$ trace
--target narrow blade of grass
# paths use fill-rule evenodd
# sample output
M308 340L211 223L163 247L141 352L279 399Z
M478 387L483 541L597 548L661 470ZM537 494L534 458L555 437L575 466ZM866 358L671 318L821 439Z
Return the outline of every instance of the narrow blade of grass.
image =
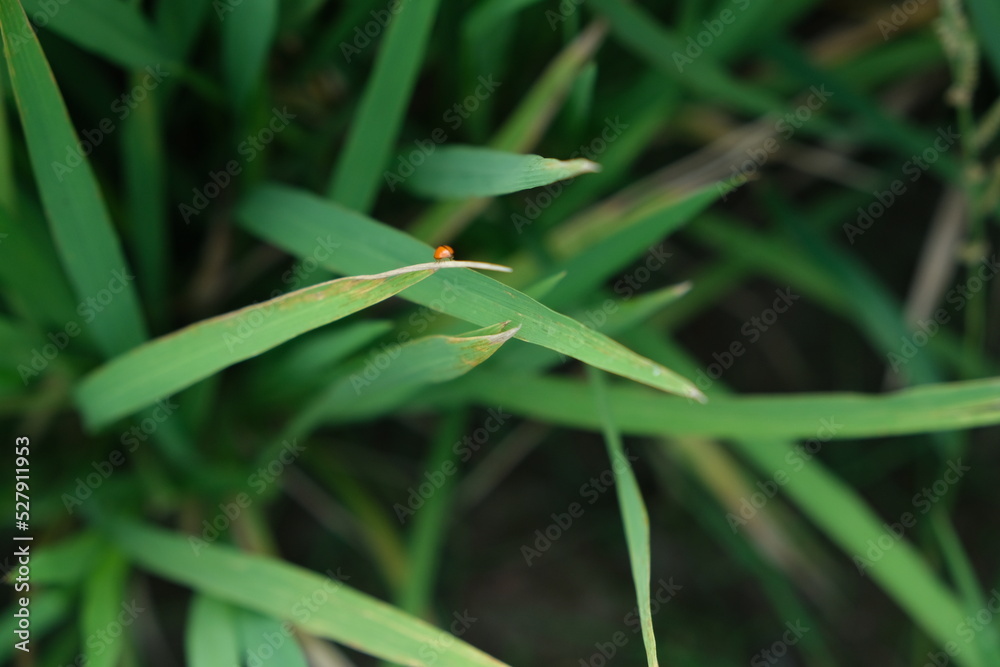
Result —
M340 421L346 419L363 419L395 409L428 385L447 381L463 375L488 359L519 330L507 321L484 329L459 336L431 336L400 344L378 347L309 403L299 416L292 420L291 430L281 438L303 435L322 421Z
M124 520L116 520L107 526L117 543L141 566L157 575L190 587L203 594L295 623L304 630L370 655L405 665L437 665L441 667L496 667L504 664L461 640L350 587L342 581L267 557L244 553L228 547L206 544L197 540ZM298 612L303 602L324 593L327 601L305 618Z
M139 344L147 335L134 285L88 160L77 153L78 141L54 78L31 26L16 0L0 0L0 24L11 81L27 143L33 171L63 266L81 302L111 293L111 301L95 314L88 326L106 356L113 356ZM66 165L68 153L80 161L75 167Z
M442 556L442 546L453 515L452 509L453 491L457 475L448 473L444 481L426 501L412 521L408 548L409 574L398 597L400 609L417 616L423 616L431 607L435 585ZM442 422L434 438L433 445L424 465L425 471L439 471L454 470L458 467L454 444L461 439L463 422L469 411L458 409L450 412ZM399 504L396 509L398 519L403 523L414 510L405 508L410 514L405 513Z
M0 221L6 215L13 215L18 209L17 185L14 170L14 145L12 139L12 130L7 113L7 107L4 103L0 108ZM0 77L0 96L6 100L5 86L7 82L6 78ZM7 236L0 236L1 243ZM4 230L0 228L0 234L4 234Z
M47 325L55 330L63 330L70 321L76 322L78 315L72 291L59 267L59 261L42 219L34 210L22 210L16 217L13 211L0 210L0 282L5 290L5 299L13 312L40 325Z
M440 0L403 0L402 8L386 30L374 67L355 115L353 123L329 187L329 198L347 207L362 212L370 211L380 188L383 171L398 137L404 114L420 70L438 6Z
M123 611L129 612L127 617L134 621L135 605L130 606L125 598L125 589L129 566L123 555L115 548L106 546L84 584L81 618L80 616L82 645L86 664L92 667L114 667L123 653L125 642L122 636L110 637L108 630L117 624L119 628L123 627Z
M625 46L657 66L664 74L686 86L715 99L719 99L739 110L757 114L783 111L783 105L777 98L764 92L758 87L743 84L731 76L707 53L701 53L694 59L687 54L685 41L666 30L647 12L639 6L622 0L591 0L591 4L607 17L612 27L613 34Z
M507 319L520 328L516 338L552 349L594 366L665 391L698 398L702 395L691 383L664 367L634 353L603 335L482 274L463 270L433 277L404 296L408 299L481 326L488 326ZM324 264L330 270L347 274L407 263L407 258L419 260L431 256L431 248L402 232L303 192L280 186L269 186L256 191L238 210L238 219L245 228L293 253L307 256L319 235L330 235L341 244L339 252L331 254Z
M833 393L735 397L714 395L708 404L700 404L671 397L636 386L611 386L609 393L615 419L624 433L631 435L697 435L715 437L758 437L800 439L814 438L821 427L831 440L896 435L969 428L1000 423L1000 377L994 379L925 385L884 395ZM586 389L573 380L498 374L485 370L469 379L463 389L466 396L474 397L485 405L501 405L521 415L574 428L599 429L600 421L589 406L593 403Z
M116 358L84 378L74 393L89 428L96 429L185 388L229 366L262 353L294 337L382 301L430 276L433 270L422 270L388 277L345 278L313 286L195 324L150 342L125 355Z
M234 608L210 596L199 594L195 594L188 616L185 637L185 649L187 664L191 667L239 667L242 663L240 656L239 643L233 617Z
M22 4L26 13L36 18L36 22L85 50L99 55L128 69L137 70L149 65L166 64L172 60L171 55L162 45L158 35L139 10L139 5L126 2L108 2L104 0L74 0L67 2L46 2L42 0L23 0Z
M652 621L650 590L651 550L648 514L637 482L608 403L606 382L599 371L587 369L597 413L602 423L603 434L615 480L615 488L624 527L640 618L642 634L649 667L658 667L656 644Z
M968 554L962 544L947 513L943 507L937 507L931 514L932 527L943 554L953 581L961 596L965 611L972 618L981 610L989 607ZM976 644L986 663L991 665L1000 664L1000 636L996 631L976 633Z
M568 246L572 248L569 258L557 264L554 271L567 271L567 279L556 286L546 301L556 306L576 303L599 288L607 280L636 260L641 253L646 252L646 269L651 275L656 271L667 271L670 253L663 250L661 240L700 214L718 198L720 192L713 185L693 193L681 194L667 192L623 215L605 217L605 231L600 236L580 239L571 237L567 234L556 234L551 246L564 250ZM616 281L616 293L632 295L642 286L630 275L631 285Z
M122 148L128 218L132 221L131 240L133 254L137 260L140 288L154 328L165 325L167 320L169 272L170 236L167 229L166 154L163 144L161 117L161 91L153 90L122 122ZM133 75L133 82L140 82L141 73Z
M529 189L599 171L600 166L584 158L561 160L533 155L522 155L480 147L455 145L438 148L432 153L407 181L409 187L422 196L441 199L459 199L500 195Z
M208 15L211 4L207 3L202 0L172 0L168 2L160 2L155 5L155 16L157 28L162 37L163 42L178 59L184 60L191 49ZM217 12L213 16L217 18Z
M232 3L214 3L224 9L218 12L222 27L222 48L224 73L231 95L230 100L237 110L242 109L250 95L262 79L266 58L277 30L279 0L255 0L254 2Z
M275 664L284 667L309 667L295 636L282 627L282 623L269 615L243 610L235 610L236 627L243 649L239 652L244 656L245 664L252 665L273 660Z

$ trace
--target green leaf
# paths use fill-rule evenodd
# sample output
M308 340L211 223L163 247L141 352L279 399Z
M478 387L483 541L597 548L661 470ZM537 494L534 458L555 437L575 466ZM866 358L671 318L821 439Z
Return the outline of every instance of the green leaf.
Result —
M545 302L558 306L578 303L601 287L606 281L631 265L642 253L646 254L644 265L650 276L656 271L667 270L672 253L663 251L662 240L708 208L719 196L719 190L713 185L691 193L664 192L630 211L621 211L618 206L587 219L586 224L575 227L564 226L552 235L551 248L564 254L568 257L554 266L552 272L566 271L568 278L555 286ZM629 274L630 283L617 282L616 293L632 295L643 287Z
M116 541L139 565L160 576L191 587L200 593L294 623L304 631L327 638L359 651L403 665L436 665L440 667L498 667L502 663L447 633L346 585L343 580L351 577L338 573L328 577L267 557L241 552L229 547L207 544L195 537L188 538L128 521L117 520L107 526ZM313 613L303 613L304 605L308 602Z
M443 199L458 199L501 195L541 186L600 170L600 166L584 158L561 160L531 155L520 155L488 148L456 145L441 147L432 152L406 182L416 192L427 197Z
M606 29L603 23L595 22L569 44L551 61L490 142L490 147L498 150L521 152L532 149L550 126L582 69L593 57L602 42ZM489 199L474 199L460 202L443 202L429 208L410 228L411 233L419 239L431 241L456 236L462 227L486 207Z
M687 43L680 37L663 28L656 19L640 6L624 0L590 0L591 4L609 20L615 37L625 46L658 67L667 76L713 99L721 100L737 109L756 114L782 111L782 104L776 97L762 91L762 87L744 84L732 77L708 54L702 53L695 57L687 55Z
M44 26L85 50L99 55L128 69L139 70L151 65L165 65L171 70L171 55L162 45L158 35L139 10L139 4L118 1L98 0L22 0L23 9L34 18L37 25Z
M101 299L100 310L89 308L93 320L85 323L106 356L113 356L139 344L147 337L134 284L87 158L79 154L77 138L50 69L31 26L16 0L0 0L0 25L11 79L35 177L62 263L80 301Z
M242 663L239 650L240 646L233 617L235 613L234 608L227 604L207 595L195 594L188 617L187 628L185 635L185 648L187 663L190 667L239 667Z
M517 338L573 357L588 364L668 392L699 398L701 394L692 384L661 365L638 355L593 329L546 307L522 293L480 273L461 270L431 277L423 284L406 293L405 298L481 326L489 326L506 319L519 328ZM341 244L339 252L333 253L324 261L324 266L340 273L376 270L430 257L433 253L428 246L397 230L307 193L280 186L269 186L255 191L236 212L241 224L252 232L293 253L305 256L311 253L318 235L328 234Z
M156 3L155 14L157 28L164 42L178 58L185 59L204 24L212 4L199 0L168 0ZM217 10L213 18L218 18Z
M508 322L504 322L485 329L457 336L431 336L400 344L383 345L376 348L347 373L314 399L293 422L292 431L284 436L301 435L321 422L363 419L390 411L405 402L428 384L444 382L463 375L488 359L508 340L519 331Z
M402 8L387 27L374 67L354 117L354 121L339 159L329 187L329 198L347 207L363 212L369 211L378 193L383 171L398 137L406 109L420 70L439 0L403 0Z
M154 90L122 121L122 159L125 178L126 204L128 219L132 221L131 244L133 255L137 258L138 276L142 294L153 324L162 326L166 321L166 311L170 302L168 292L171 245L167 219L168 210L165 169L168 163L163 141L161 102L165 96ZM137 85L141 83L142 72L133 75L132 80Z
M65 331L68 322L77 322L76 304L64 274L60 270L58 257L42 218L32 207L24 206L15 217L13 211L0 210L0 282L5 290L5 299L16 314L39 325L45 325L56 331Z
M219 19L222 23L222 42L223 66L233 105L239 110L243 108L248 97L260 83L263 78L264 65L277 29L279 0L255 0L251 2L220 3L226 11L219 11Z
M849 393L827 393L739 397L716 395L706 404L697 404L633 386L612 386L609 395L615 420L625 434L648 436L671 435L696 435L718 437L816 438L837 439L884 436L968 428L1000 423L1000 377L994 379L925 385L885 395L869 395ZM586 388L571 380L495 373L484 369L463 387L465 394L487 405L501 405L524 416L574 428L600 429L601 422L590 407L593 402Z
M589 369L588 374L597 412L602 423L602 430L615 481L615 488L624 527L630 562L637 599L641 628L649 667L658 667L655 636L653 630L650 592L651 550L649 521L644 501L627 454L622 442L619 430L611 414L607 393L606 381L598 370Z
M84 585L80 623L83 650L87 665L94 667L114 667L123 653L125 640L123 635L134 621L136 613L141 613L142 609L132 600L130 605L125 599L125 587L130 565L116 548L106 546Z
M287 622L283 623L270 616L249 611L238 610L236 614L238 632L241 636L243 648L242 652L246 664L253 665L273 660L275 665L286 667L308 667L306 660L292 630L291 624Z
M382 301L431 275L434 270L422 270L388 277L364 276L335 280L279 296L266 302L203 321L157 339L109 362L83 379L75 391L76 399L89 428L96 429L185 388L229 366L262 353L294 337Z

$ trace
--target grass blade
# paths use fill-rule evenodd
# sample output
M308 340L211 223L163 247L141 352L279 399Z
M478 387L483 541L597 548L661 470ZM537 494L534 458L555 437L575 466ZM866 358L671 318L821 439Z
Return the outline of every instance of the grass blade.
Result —
M436 149L413 174L408 181L409 187L422 196L443 199L460 199L501 195L541 186L600 170L600 166L584 158L561 160L532 155L522 155L475 146L447 146Z
M247 665L253 665L272 660L283 667L308 667L301 647L287 626L269 615L260 614L251 611L237 610L235 614L238 633L241 635L243 650L241 651Z
M334 280L277 297L269 301L200 322L150 342L124 356L118 357L87 376L76 389L77 402L89 427L95 429L170 395L229 366L262 353L294 337L377 303L430 276L433 270L422 270L388 277L362 277Z
M258 0L253 2L227 4L217 3L219 18L222 23L222 39L223 67L232 102L237 110L241 110L262 79L265 62L277 29L279 0Z
M442 667L496 667L503 664L462 641L387 604L349 587L340 580L328 577L270 558L241 552L228 547L206 544L198 540L122 520L117 520L108 527L117 543L141 566L156 574L222 600L296 623L301 629L365 653L404 665L438 665ZM328 600L323 605L314 604L315 612L304 616L300 611L304 600L312 600L314 595Z
M329 187L329 198L347 207L363 212L370 211L378 192L383 171L398 137L404 114L418 75L437 9L439 0L403 0L402 9L387 29L371 75L356 113L355 118Z
M23 0L22 4L26 13L38 18L45 17L37 24L42 25L83 49L101 56L127 69L138 70L150 65L169 63L172 59L156 32L141 13L137 4L124 2L108 2L104 0L76 0L54 3L41 0Z
M115 667L124 649L124 638L120 636L111 637L107 629L124 626L122 612L136 609L134 603L130 608L125 599L125 589L129 566L122 554L114 547L106 547L84 584L82 614L80 619L83 650L86 664L92 667Z
M615 487L625 532L640 618L642 634L649 667L658 667L655 636L653 631L650 592L651 547L648 514L635 476L623 445L619 431L612 417L608 400L606 382L599 371L588 369L588 374L597 412L602 423L602 430L615 479Z
M591 4L606 16L612 27L613 34L625 46L658 67L667 76L714 99L723 100L737 109L755 114L783 111L779 100L771 95L760 91L759 87L742 84L732 77L707 54L703 52L696 60L686 56L686 45L683 40L661 27L654 17L637 5L621 0L591 0Z
M187 663L191 667L239 667L241 663L238 640L233 617L234 608L209 596L196 594L190 609L185 637L185 648Z
M166 159L162 135L161 109L163 96L154 89L123 122L122 161L124 166L128 217L133 223L131 238L132 251L137 260L141 290L154 329L165 324L168 303L169 265L171 246L166 213L168 209L164 168ZM135 73L133 82L139 83L142 73Z
M706 405L680 400L637 386L612 386L609 391L615 421L628 435L695 435L715 437L755 437L807 439L816 437L817 430L825 425L824 435L828 440L896 435L969 428L1000 423L1000 378L982 380L925 385L885 395L867 395L852 393L829 393L736 397L716 395ZM592 402L587 389L574 380L499 374L485 370L463 388L464 394L490 405L500 404L521 415L575 428L599 429L602 424L591 408Z
M375 350L356 366L314 399L292 423L290 430L282 438L302 435L322 422L365 419L374 415L392 411L430 384L444 382L465 374L490 358L501 346L519 331L506 322L459 336L430 336L406 343Z
M90 311L95 314L88 325L105 356L113 356L139 344L147 337L134 285L88 160L77 153L78 141L54 78L31 26L16 0L0 0L0 25L11 79L35 177L63 266L81 301L94 300L109 294L110 302ZM68 153L80 162L74 167L66 165Z

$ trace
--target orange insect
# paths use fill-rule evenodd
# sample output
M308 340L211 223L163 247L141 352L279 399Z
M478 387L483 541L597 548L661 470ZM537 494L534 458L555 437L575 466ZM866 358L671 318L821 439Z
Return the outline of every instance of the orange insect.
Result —
M454 259L454 251L452 247L447 245L441 245L436 248L434 252L434 259L439 261L444 260L449 260Z

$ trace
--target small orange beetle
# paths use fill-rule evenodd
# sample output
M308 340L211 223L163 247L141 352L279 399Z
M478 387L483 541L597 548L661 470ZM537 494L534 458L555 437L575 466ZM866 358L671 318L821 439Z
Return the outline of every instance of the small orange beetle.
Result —
M454 251L452 247L447 245L441 245L436 248L434 252L434 259L439 261L444 260L449 260L454 259Z

